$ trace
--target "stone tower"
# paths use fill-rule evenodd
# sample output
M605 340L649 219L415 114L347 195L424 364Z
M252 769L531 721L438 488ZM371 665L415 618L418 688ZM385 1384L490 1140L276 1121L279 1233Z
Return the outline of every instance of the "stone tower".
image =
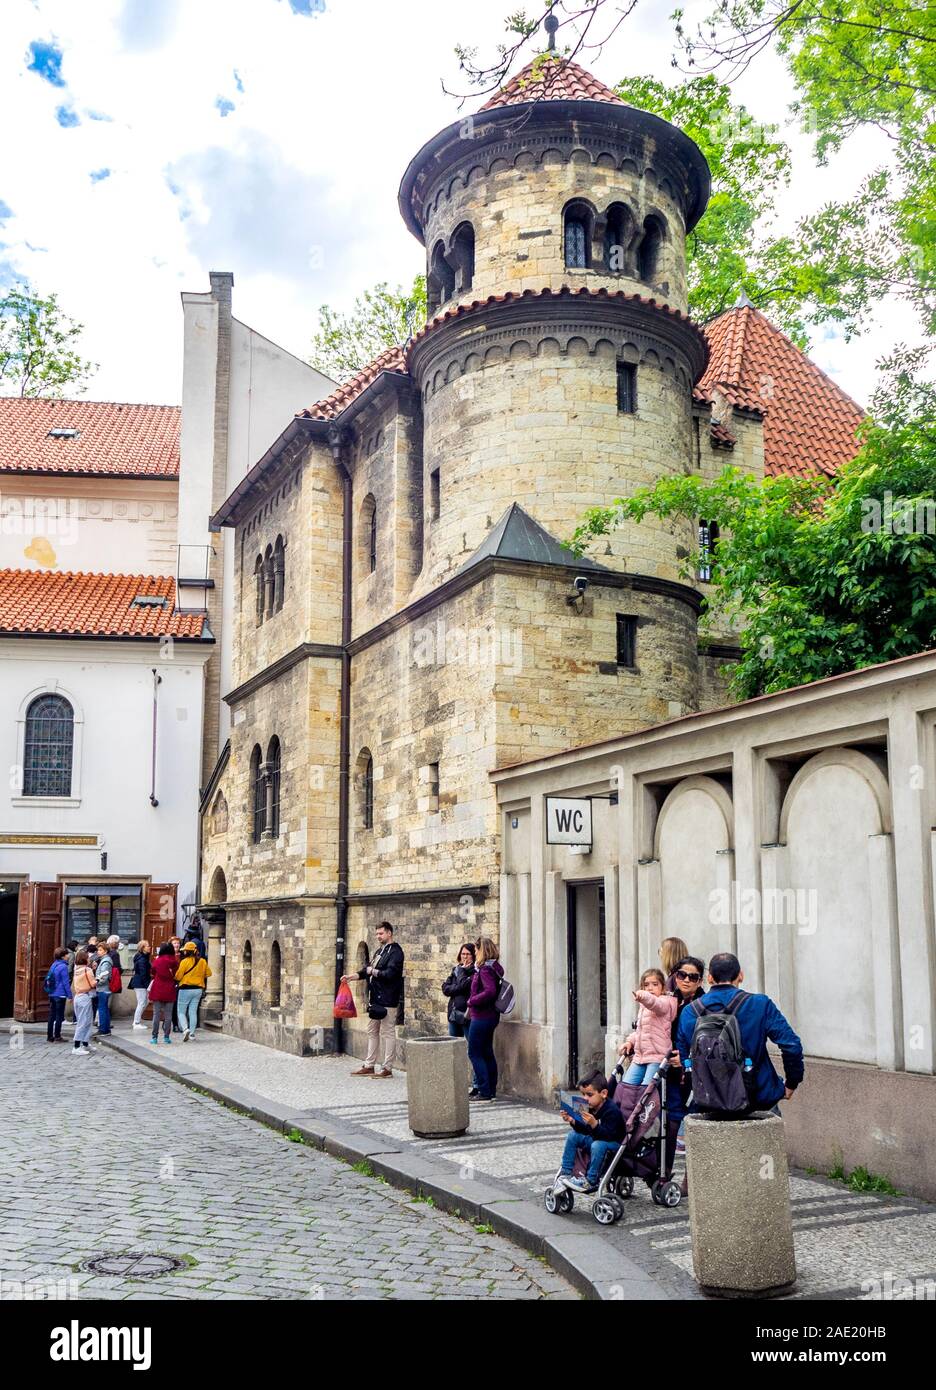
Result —
M618 530L590 559L577 559L564 545L587 510L664 476L708 469L712 448L701 445L692 387L706 366L706 340L686 314L685 238L706 206L709 172L697 146L665 122L628 106L576 64L548 56L529 65L475 116L442 130L411 161L400 187L401 214L426 247L430 308L427 327L298 416L221 508L215 523L236 527L239 617L230 760L218 783L233 811L226 841L209 842L206 865L223 854L230 898L228 934L240 972L226 1007L226 1028L302 1051L319 1034L331 1046L335 970L361 962L378 920L396 923L407 957L405 1029L423 1033L443 1026L440 971L465 937L497 933L523 981L536 901L499 904L498 886L515 826L499 814L490 774L496 768L651 725L698 708L702 689L697 623L702 591L681 570L697 539L690 524L647 522ZM257 584L264 545L284 545L285 580L270 598ZM516 1084L531 1067L520 1019L504 1032L505 1059ZM267 814L254 795L261 777L276 778L278 814ZM344 1029L343 1047L361 1051L361 1028Z

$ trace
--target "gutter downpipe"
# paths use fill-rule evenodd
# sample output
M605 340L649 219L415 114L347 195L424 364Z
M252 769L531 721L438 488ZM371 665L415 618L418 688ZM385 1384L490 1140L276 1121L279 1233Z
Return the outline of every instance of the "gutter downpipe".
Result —
M350 786L350 661L349 647L351 632L352 489L351 477L344 459L344 447L347 441L347 432L334 429L329 432L329 443L334 461L340 473L342 488L342 567L340 712L339 721L339 824L336 907L335 993L337 994L341 976L345 971L345 955L348 901L349 822ZM333 1027L334 1050L337 1055L343 1052L343 1020L336 1018Z

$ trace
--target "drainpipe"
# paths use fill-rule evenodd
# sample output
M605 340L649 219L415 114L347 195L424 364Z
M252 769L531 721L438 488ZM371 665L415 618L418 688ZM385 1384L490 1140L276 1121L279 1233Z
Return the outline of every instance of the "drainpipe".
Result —
M158 711L158 687L162 680L156 668L152 668L152 673L154 678L153 685L152 741L151 762L151 789L150 798L151 806L155 808L159 803L155 794L156 790L157 725Z
M333 458L341 476L342 494L342 571L340 715L339 720L339 822L336 913L335 994L338 989L341 975L345 973L348 883L350 781L350 654L348 648L351 635L352 487L350 474L344 460L344 448L348 434L334 429L328 436ZM343 1020L335 1018L333 1032L335 1053L343 1052Z

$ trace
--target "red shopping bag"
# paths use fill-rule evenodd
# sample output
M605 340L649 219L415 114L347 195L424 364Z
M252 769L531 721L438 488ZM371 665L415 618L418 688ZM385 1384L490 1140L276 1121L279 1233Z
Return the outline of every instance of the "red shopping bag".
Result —
M335 1018L357 1018L357 1012L351 990L350 985L346 983L341 983L334 1003L333 1014Z

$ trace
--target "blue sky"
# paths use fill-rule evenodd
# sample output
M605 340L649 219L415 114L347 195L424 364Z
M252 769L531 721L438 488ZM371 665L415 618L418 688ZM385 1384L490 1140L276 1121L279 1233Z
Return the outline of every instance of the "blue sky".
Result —
M0 168L0 276L24 275L42 292L56 291L68 312L85 324L85 354L102 364L88 394L104 399L179 401L181 386L181 290L206 290L209 269L233 270L235 314L301 356L307 351L321 302L349 308L355 295L380 280L407 284L423 266L424 252L402 224L396 203L399 180L411 156L435 132L464 112L441 87L459 88L455 43L473 43L489 54L503 37L503 20L515 0L475 0L470 8L426 0L80 0L5 0L0 8L0 114L4 131L27 130L29 140L6 140ZM646 0L590 66L608 84L629 73L652 73L671 82L669 2ZM861 401L871 394L875 359L895 340L913 337L915 323L902 306L884 309L878 330L845 347L833 334L816 343L813 356ZM806 137L792 134L799 169L784 209L789 220L851 190L870 153L822 172L810 164ZM782 120L789 94L782 70L768 58L737 92L761 120Z

